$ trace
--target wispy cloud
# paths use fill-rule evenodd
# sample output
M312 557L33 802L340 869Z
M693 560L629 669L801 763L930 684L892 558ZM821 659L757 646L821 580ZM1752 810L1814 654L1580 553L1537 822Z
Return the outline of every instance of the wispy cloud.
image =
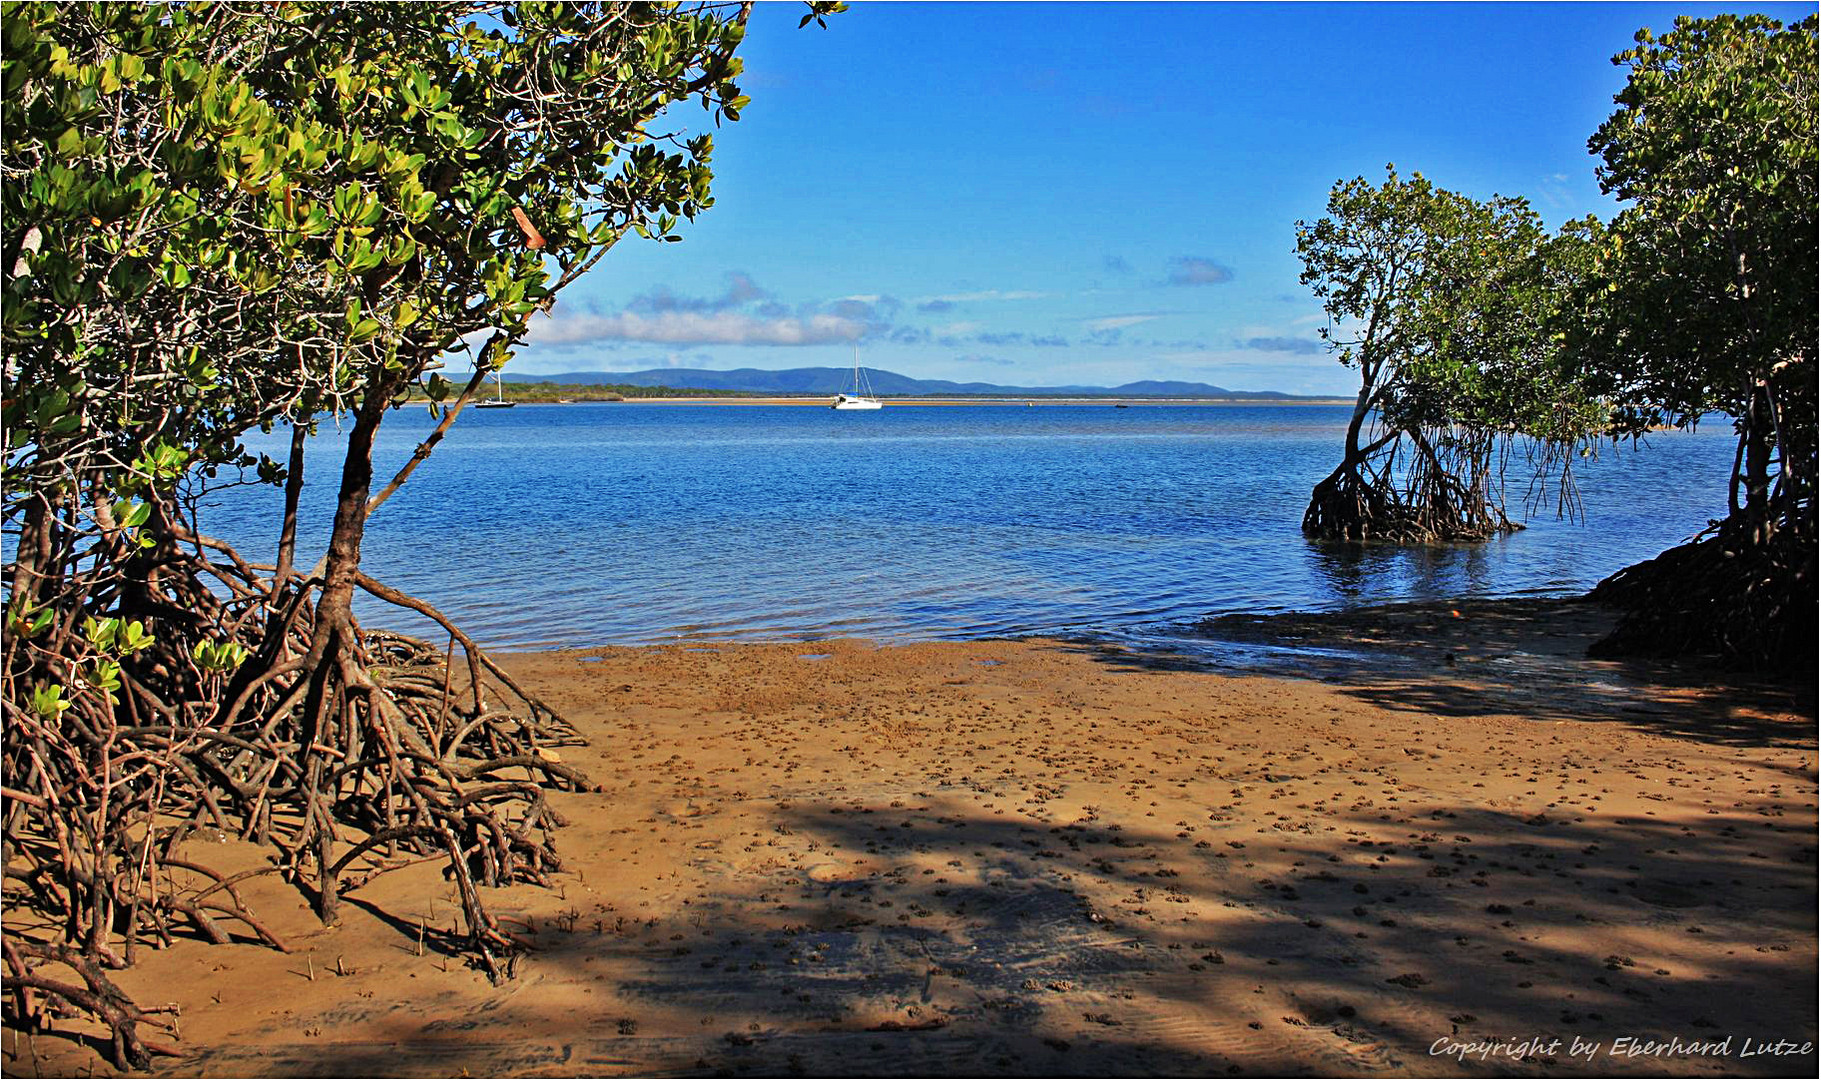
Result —
M1325 346L1319 339L1312 337L1282 336L1258 336L1239 341L1239 347L1246 350L1285 353L1303 355L1321 355L1328 351Z
M1017 301L1047 298L1048 293L1039 291L1017 290L1010 291L996 290L984 290L974 292L950 294L917 298L913 301L923 310L944 310L939 308L930 308L925 305L968 303L990 301Z
M781 346L856 341L867 331L866 323L833 315L811 315L769 319L737 311L662 311L653 315L642 315L636 311L622 311L617 315L576 315L548 322L534 331L533 344L581 344L592 341L641 341L665 344L775 344Z
M1131 313L1083 320L1084 324L1091 333L1101 333L1118 330L1137 325L1162 317L1162 313Z
M756 300L768 299L771 294L758 286L749 275L738 271L728 274L726 291L715 297L688 297L677 295L664 286L660 286L633 299L627 306L628 310L642 313L687 312L716 312L729 310Z
M877 309L879 302L876 298L872 300L857 298L842 298L826 305L827 312L841 317L867 323L878 321L881 317Z
M977 343L986 345L999 346L1022 344L1026 342L1026 336L1023 332L1011 331L1009 332L984 332L976 334L973 339Z
M734 345L801 346L856 341L868 331L866 322L829 313L770 318L741 312L666 311L646 314L628 310L614 315L564 315L536 325L531 338L533 344L560 346L613 340L682 345Z
M1102 262L1103 268L1109 272L1123 274L1132 273L1132 267L1126 259L1118 255L1109 254L1103 256Z
M1536 188L1540 200L1550 208L1556 210L1562 210L1574 205L1569 182L1569 176L1559 172L1546 175L1537 181Z
M1179 256L1171 260L1168 281L1174 285L1198 285L1221 284L1232 281L1234 276L1231 269L1211 259L1191 256Z
M742 345L792 347L848 342L890 332L890 314L901 305L893 297L877 294L849 295L828 302L791 306L781 302L744 272L727 274L725 289L717 295L704 297L681 295L662 285L636 296L617 313L590 306L577 310L559 305L552 319L536 322L530 339L533 344L562 348L588 344L610 345L621 341L681 346Z

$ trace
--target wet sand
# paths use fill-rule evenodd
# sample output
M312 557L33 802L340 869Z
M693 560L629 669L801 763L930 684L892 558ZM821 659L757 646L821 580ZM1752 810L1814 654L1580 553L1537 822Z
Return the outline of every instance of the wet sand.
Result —
M1326 643L1356 660L1305 678L1231 677L1167 656L1052 641L941 643L881 648L860 641L603 650L514 656L509 665L593 739L562 753L605 789L552 797L572 824L557 835L568 868L556 887L491 891L491 908L536 945L500 989L432 944L419 956L416 929L453 926L455 895L432 862L385 874L349 895L342 924L321 929L296 892L265 876L243 890L294 951L181 942L118 977L142 1003L180 1002L186 1058L159 1065L169 1075L1663 1075L1811 1075L1816 1065L1816 761L1813 691L1579 659L1603 615L1447 605L1330 625ZM6 1032L4 1066L13 1075L109 1072L90 1051L54 1034L24 1041ZM1613 1056L1624 1038L1683 1041L1682 1052ZM1220 631L1282 641L1299 626L1282 622ZM1748 1053L1781 1040L1810 1044L1804 1054ZM257 856L219 843L216 863ZM1448 1053L1490 1039L1463 1062Z

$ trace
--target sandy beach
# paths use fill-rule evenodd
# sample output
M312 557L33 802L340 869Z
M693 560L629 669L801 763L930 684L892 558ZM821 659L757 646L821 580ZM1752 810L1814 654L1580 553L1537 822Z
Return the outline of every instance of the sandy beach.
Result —
M1785 0L1687 13L1623 3L1429 5L736 3L1 3L0 119L0 1077L1821 1077L1821 448L1816 341L1821 339L1821 11Z
M456 917L452 888L432 861L391 872L350 893L340 926L317 925L297 891L266 875L241 890L293 950L182 941L117 977L141 1003L179 1003L184 1058L160 1060L165 1075L1796 1075L1816 1068L1816 761L1813 691L1579 658L1607 617L1595 609L1541 602L1412 608L1346 619L1254 621L1251 633L1304 641L1317 629L1364 652L1306 678L1231 677L1171 658L1064 642L713 644L516 655L509 666L592 739L562 752L603 790L553 796L570 823L557 837L567 868L555 887L493 891L491 909L534 947L498 989L435 943ZM94 1052L62 1036L6 1033L5 1069L16 1076L110 1072ZM258 859L223 841L212 860Z

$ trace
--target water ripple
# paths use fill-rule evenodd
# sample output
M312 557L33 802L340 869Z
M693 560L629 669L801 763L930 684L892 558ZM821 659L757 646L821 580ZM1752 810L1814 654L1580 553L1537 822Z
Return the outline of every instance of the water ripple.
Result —
M1643 451L1611 450L1582 468L1585 525L1538 517L1527 530L1487 544L1442 550L1347 549L1308 544L1297 531L1306 493L1333 465L1347 413L1341 406L1159 406L1117 411L1101 406L891 408L861 417L802 407L531 406L463 417L431 460L371 522L364 555L367 572L435 604L483 642L499 649L636 644L688 638L807 639L847 635L893 640L1084 633L1162 633L1219 613L1330 608L1447 596L1580 592L1617 568L1680 541L1724 505L1730 442L1719 428L1660 438ZM205 497L204 528L266 558L274 536L278 493L236 488ZM316 438L302 511L309 559L327 540L340 435ZM382 476L401 464L429 428L423 413L407 409L387 420L376 457ZM367 602L360 612L371 623L428 633L418 618ZM279 457L281 434L252 447Z

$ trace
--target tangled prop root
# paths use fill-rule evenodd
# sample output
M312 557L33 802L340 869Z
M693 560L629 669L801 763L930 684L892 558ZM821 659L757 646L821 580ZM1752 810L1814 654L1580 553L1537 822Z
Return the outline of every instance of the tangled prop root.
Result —
M164 945L185 932L217 944L239 937L285 951L288 945L246 904L239 885L250 876L275 872L310 896L324 923L335 921L339 900L392 868L441 857L459 895L465 929L447 945L463 951L495 982L510 976L510 955L522 946L487 910L481 889L528 881L544 884L560 866L551 832L564 821L548 800L549 789L586 789L590 782L555 751L583 741L571 725L516 681L430 605L357 574L360 589L433 621L449 635L444 650L408 636L322 622L321 579L261 573L219 542L191 537L193 550L170 545L111 577L76 567L50 582L41 562L28 583L39 596L60 589L57 609L131 613L145 632L128 648L90 619L67 618L6 644L4 872L7 907L41 915L29 932L10 916L5 929L9 1019L34 1030L59 1012L83 1012L104 1026L116 1066L137 1069L166 1048L144 1041L138 1029L163 1010L135 1006L103 973L130 964L141 941ZM203 828L268 847L268 866L229 875L188 856L182 842Z

